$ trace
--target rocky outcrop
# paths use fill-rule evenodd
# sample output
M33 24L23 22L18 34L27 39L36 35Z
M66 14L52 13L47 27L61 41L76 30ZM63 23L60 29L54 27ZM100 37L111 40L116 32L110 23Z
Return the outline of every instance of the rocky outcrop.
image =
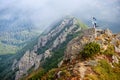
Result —
M54 48L58 45L62 43L66 40L66 38L69 33L73 34L75 31L71 31L76 27L78 26L75 25L70 26L69 28L65 28L65 29L66 30L61 33L60 34L56 39L54 42L52 47ZM78 31L77 29L77 32L81 30L80 28Z
M52 56L52 55L49 48L48 50L46 50L44 54L42 55L44 55L44 59L45 59Z
M119 61L120 60L116 57L118 56L113 55L112 57L112 61L113 63L117 63L118 65Z
M67 48L65 52L64 60L69 60L71 61L77 58L78 55L83 48L86 43L93 42L93 41L98 43L100 45L101 49L103 49L104 52L107 48L109 44L113 45L115 49L115 52L120 53L120 35L118 34L113 34L112 31L111 31L108 29L104 30L91 28L83 31L83 35L81 36L79 36L75 38L71 41L68 43Z
M70 80L85 80L94 79L92 78L87 76L89 75L93 75L98 77L94 78L95 80L99 79L99 73L95 73L98 71L102 72L103 69L107 70L106 66L110 66L111 70L119 67L120 57L120 34L114 34L108 29L104 30L91 28L87 30L85 30L83 31L83 35L81 35L75 38L68 43L66 50L64 54L64 57L62 61L58 64L58 69L55 71L59 70L62 72L65 70L61 70L61 69L65 67L66 72L69 73L70 77L64 77ZM91 58L84 59L82 58L80 53L83 49L86 43L87 44L91 42L95 42L99 44L100 46L100 52L96 55L95 55ZM110 54L110 46L114 47L113 48L112 52ZM58 79L64 78L61 75ZM109 50L109 51L105 53L103 52L107 50ZM102 66L107 65L104 67ZM109 72L105 72L108 73L109 75ZM103 76L101 79L104 78ZM67 73L66 76L68 76ZM96 68L99 67L101 68ZM118 72L119 74L119 69Z
M79 36L75 38L71 41L70 41L68 45L65 53L64 60L72 60L76 58L81 50L82 50L84 45L89 42L91 42L95 40L94 31L94 29L86 29L88 30L84 30L83 33L84 35L83 36Z
M17 68L18 64L17 65L18 62L15 58L12 65L12 69L13 71Z
M117 48L115 45L115 52L120 53L120 46L119 48L120 44Z
M20 59L20 61L18 62L18 69L20 70L16 72L16 77L15 80L17 80L22 77L24 74L27 74L27 72L30 68L32 68L32 67L35 69L37 69L39 67L41 58L42 59L42 54L41 55L38 55L32 51L30 52L30 51L28 51L23 55L23 57ZM33 67L34 66L34 67Z
M74 24L73 24L74 23L74 18L64 19L61 23L60 25L56 26L56 28L51 31L46 35L39 38L39 40L38 40L38 47L42 47L42 46L45 46L46 43L47 43L47 41L54 37L62 31L63 28L65 32L68 32L69 29L68 29L68 27L72 27ZM54 42L54 46L53 47L56 47L57 44L58 44L59 41L59 39L63 39L64 42L64 39L61 37L67 34L68 34L63 32L63 33L61 33L62 36L59 36L59 37L57 36L58 38L56 39L56 41ZM63 35L63 34L65 34ZM65 29L64 28L65 28ZM66 36L65 37L66 37Z

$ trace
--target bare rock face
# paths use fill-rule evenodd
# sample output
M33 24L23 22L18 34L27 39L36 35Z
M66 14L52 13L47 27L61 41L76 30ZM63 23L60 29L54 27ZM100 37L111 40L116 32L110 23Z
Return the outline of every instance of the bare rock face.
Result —
M61 23L60 25L59 25L54 29L48 33L48 35L43 36L39 38L38 43L38 48L45 46L45 45L48 41L49 40L59 34L59 36L57 36L56 40L54 42L52 47L54 48L59 44L65 41L68 34L68 33L72 33L77 31L77 32L81 30L80 26L77 30L73 31L72 30L78 26L75 25L77 20L75 18L71 18L69 19L64 19Z
M39 48L45 46L45 44L46 44L48 40L47 36L41 36L38 40L38 46Z
M36 52L38 48L37 44L36 46L35 44L33 51Z
M50 50L51 49L49 49L45 51L44 55L44 59L45 59L52 56Z
M12 70L14 71L17 67L18 66L17 63L18 62L15 58L14 61L12 65Z
M74 25L69 28L66 28L66 31L65 31L59 35L56 39L53 44L53 48L54 48L58 45L64 42L65 40L66 42L66 38L69 33L71 33L71 34L75 32L71 31L77 26ZM81 30L80 28L77 32Z
M15 80L17 80L23 76L23 75L28 73L26 72L33 66L35 66L34 69L37 69L39 66L41 58L42 60L42 55L38 55L35 53L31 51L32 52L28 51L23 55L23 56L18 63L18 65L19 71L16 72L16 76Z

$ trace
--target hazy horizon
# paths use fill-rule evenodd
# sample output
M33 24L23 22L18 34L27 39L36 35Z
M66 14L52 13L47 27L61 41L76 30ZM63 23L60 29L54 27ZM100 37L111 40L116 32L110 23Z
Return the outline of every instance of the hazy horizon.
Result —
M15 0L1 0L0 3L0 20L4 20L8 21L14 19L12 20L16 20L9 24L10 25L15 26L12 24L18 24L16 23L25 20L23 21L33 22L31 23L35 25L33 26L42 29L48 27L51 23L60 18L66 15L71 15L76 17L80 19L88 25L91 26L91 17L94 16L97 18L98 22L98 25L99 23L101 27L108 27L112 29L113 29L114 32L120 32L120 28L119 30L118 28L120 24L119 22L120 20L120 1L118 0L59 0L61 1L55 0L19 0L21 1ZM116 26L116 30L115 28Z

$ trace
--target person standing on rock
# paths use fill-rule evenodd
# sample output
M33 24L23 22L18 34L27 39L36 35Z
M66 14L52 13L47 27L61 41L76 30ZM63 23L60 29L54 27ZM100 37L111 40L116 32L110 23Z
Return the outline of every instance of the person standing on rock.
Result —
M96 24L97 22L95 17L92 17L92 23L94 30L94 35L95 39L97 35L96 32L96 26L97 28Z
M97 22L95 16L94 18L93 16L92 21L93 28L96 28L96 24Z

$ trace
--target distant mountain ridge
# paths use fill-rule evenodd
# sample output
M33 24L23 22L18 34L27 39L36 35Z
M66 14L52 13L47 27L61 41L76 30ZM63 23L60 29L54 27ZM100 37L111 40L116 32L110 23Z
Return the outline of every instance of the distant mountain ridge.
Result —
M39 30L39 34L38 31L30 21L22 19L20 21L19 17L15 17L17 18L12 18L12 19L10 18L9 20L2 18L4 19L0 19L0 53L1 55L6 54L15 54L15 53L26 45L28 41L38 36L38 34L39 36L41 32Z

